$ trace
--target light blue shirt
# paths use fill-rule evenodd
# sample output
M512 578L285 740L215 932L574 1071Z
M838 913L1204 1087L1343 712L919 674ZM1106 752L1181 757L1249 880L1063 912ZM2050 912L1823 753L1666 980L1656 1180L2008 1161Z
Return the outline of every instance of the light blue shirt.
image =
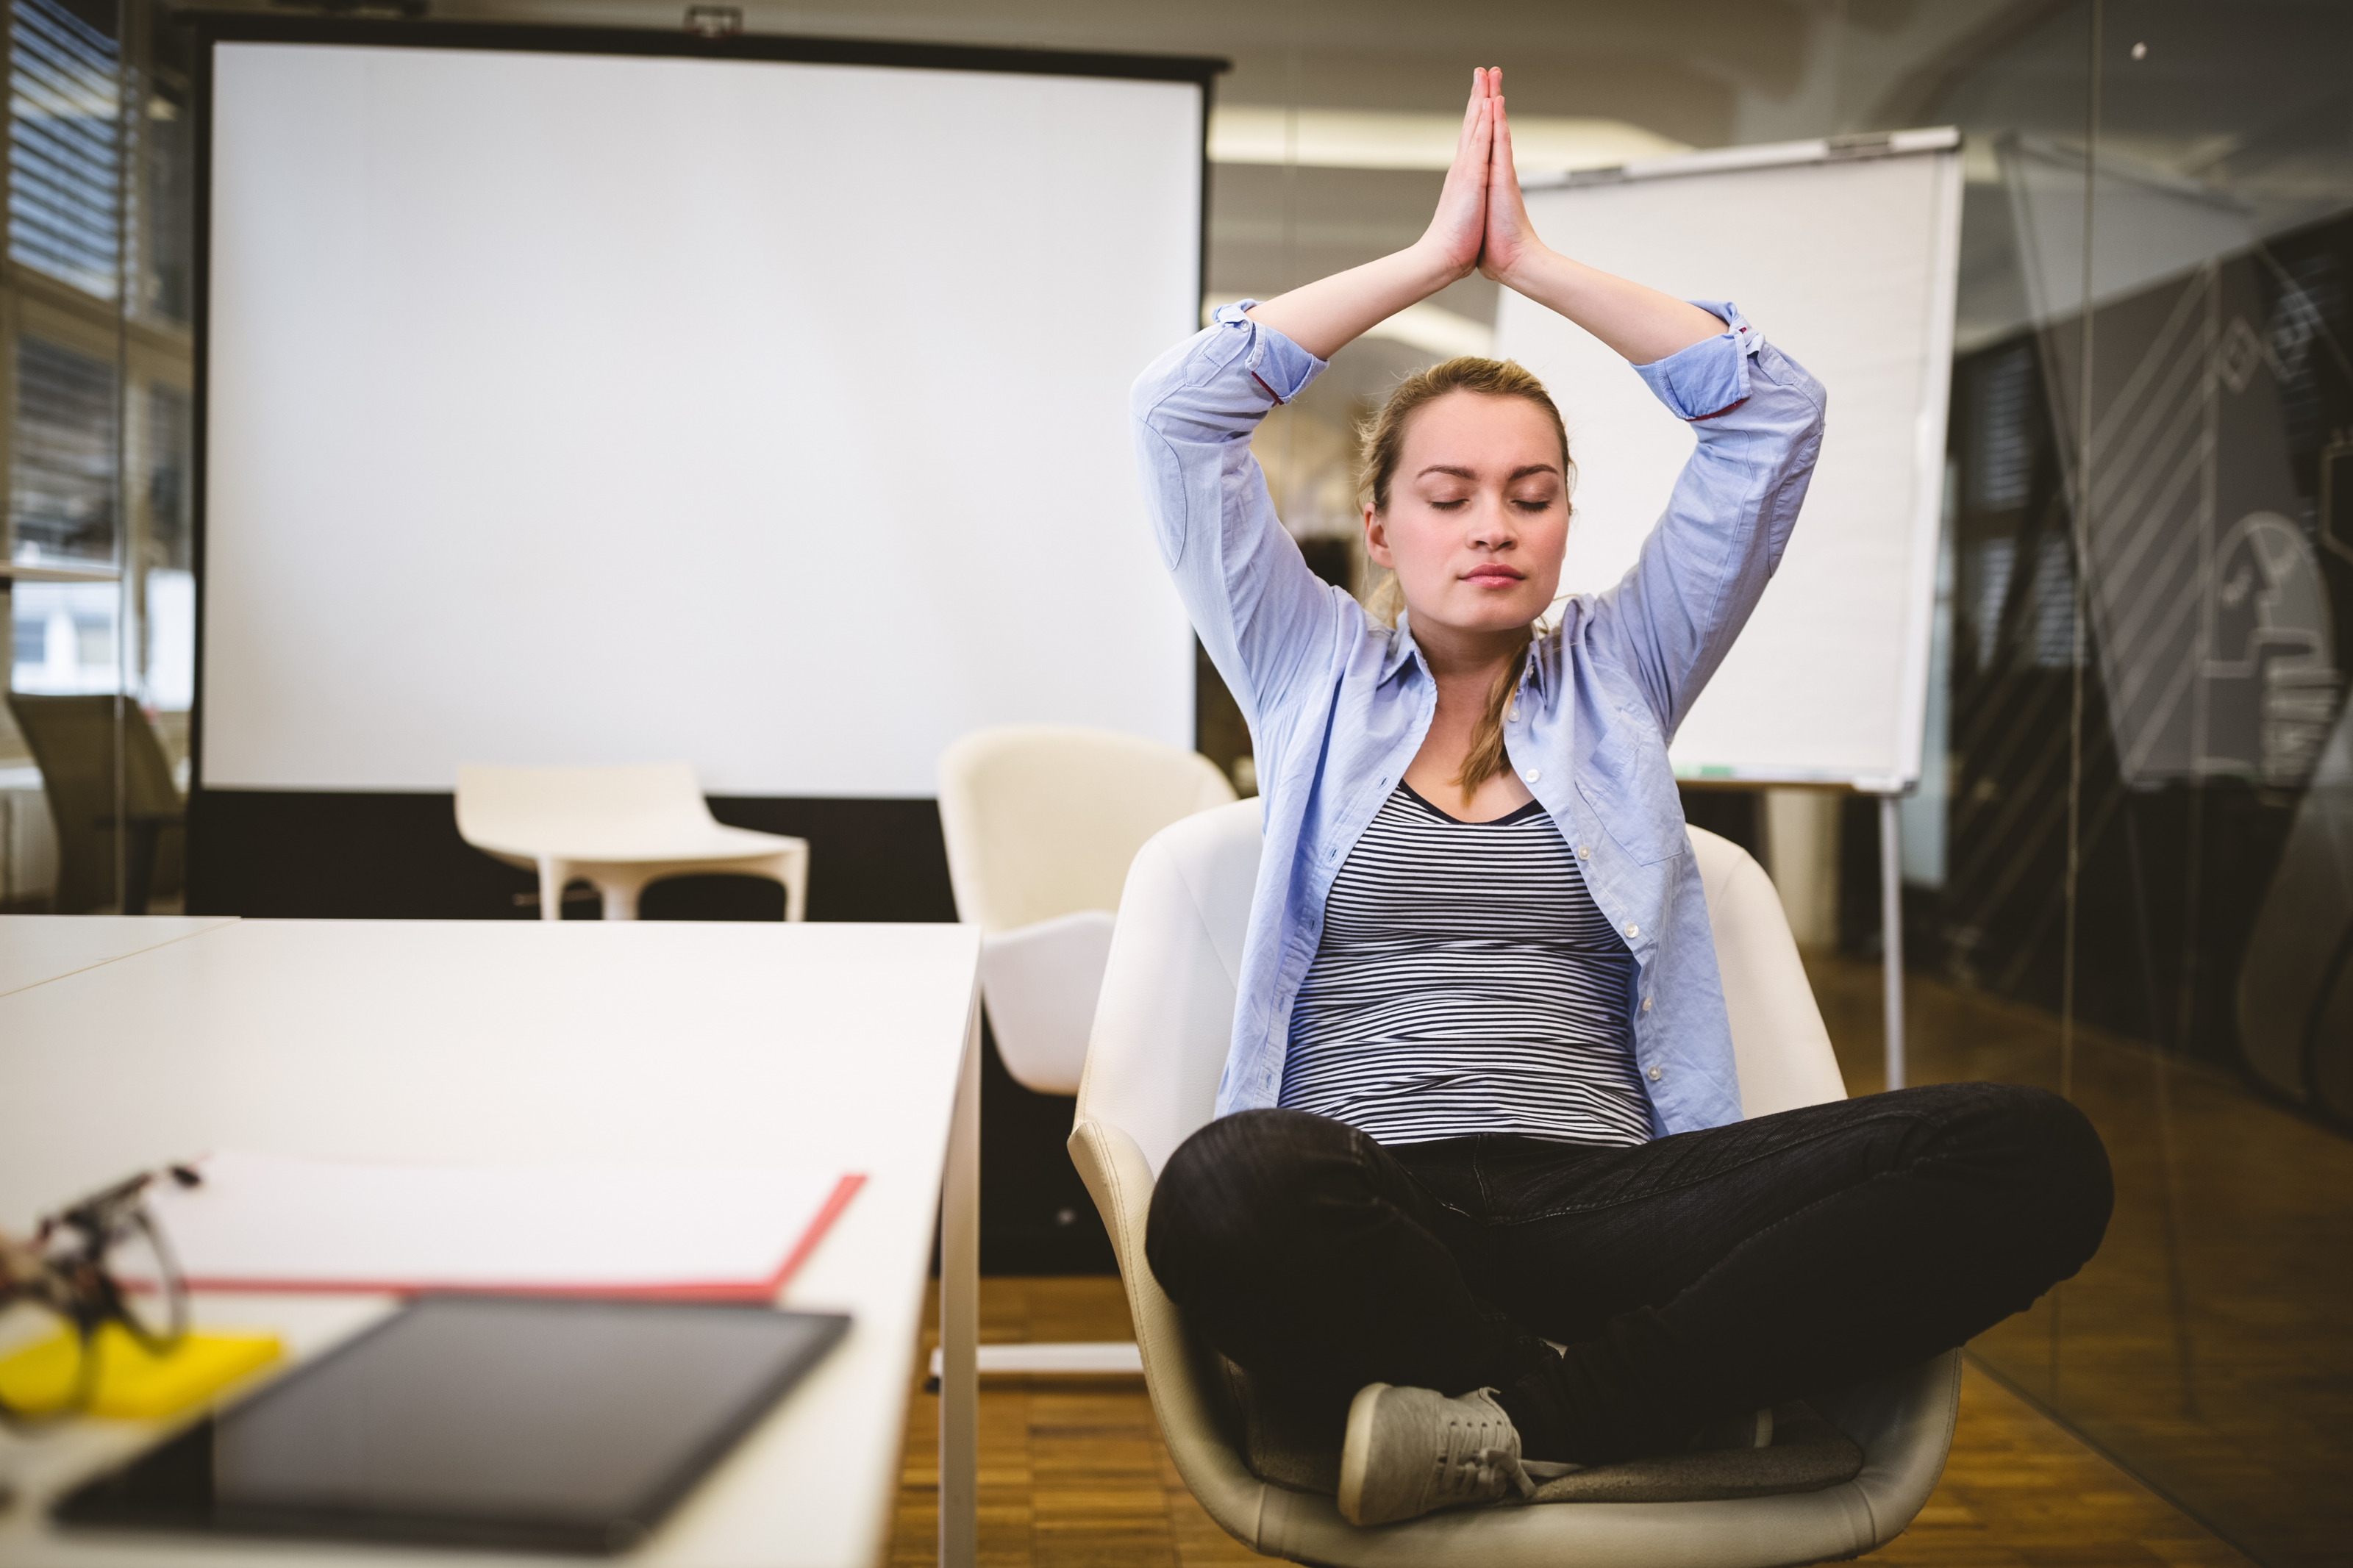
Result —
M1558 629L1534 644L1504 741L1511 763L1573 847L1595 900L1624 939L1639 967L1631 1018L1636 1059L1659 1134L1717 1126L1741 1119L1738 1081L1703 889L1690 849L1666 745L1761 596L1796 521L1820 443L1825 393L1803 369L1764 342L1729 302L1694 301L1728 324L1725 332L1635 371L1672 413L1694 425L1698 441L1633 569L1610 590L1568 600ZM1137 448L1157 541L1200 637L1250 725L1263 808L1264 847L1245 945L1231 1047L1217 1098L1218 1115L1277 1104L1296 992L1319 947L1326 896L1337 870L1420 748L1435 711L1435 689L1403 614L1393 631L1370 619L1349 595L1315 578L1278 519L1249 440L1270 407L1296 396L1326 365L1280 333L1244 317L1245 300L1152 363L1131 395Z

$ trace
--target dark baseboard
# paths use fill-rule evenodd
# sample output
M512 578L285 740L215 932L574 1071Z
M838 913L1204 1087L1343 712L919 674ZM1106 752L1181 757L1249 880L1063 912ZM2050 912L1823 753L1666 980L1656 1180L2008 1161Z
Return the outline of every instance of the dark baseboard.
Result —
M458 836L451 795L199 790L190 799L188 913L280 918L536 919L536 877L477 852ZM931 800L712 797L712 814L726 824L807 838L811 847L808 918L834 921L947 921L956 918L935 803ZM692 877L652 885L642 899L641 912L648 919L755 920L782 918L782 889L772 882L737 877ZM596 918L596 904L566 904L571 918Z

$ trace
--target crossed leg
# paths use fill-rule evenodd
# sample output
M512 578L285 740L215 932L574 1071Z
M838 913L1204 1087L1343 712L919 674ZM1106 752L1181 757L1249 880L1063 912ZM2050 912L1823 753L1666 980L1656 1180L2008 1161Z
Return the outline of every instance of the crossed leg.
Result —
M1146 1252L1156 1277L1208 1342L1260 1378L1317 1400L1338 1400L1373 1380L1459 1394L1493 1386L1533 1458L1596 1462L1672 1447L1712 1419L1899 1368L1961 1343L2078 1270L2098 1247L2113 1200L2105 1149L2082 1113L2059 1098L2014 1085L1938 1085L1818 1106L1616 1150L1496 1135L1388 1149L1345 1125L1292 1110L1248 1111L1208 1124L1172 1155L1153 1196Z

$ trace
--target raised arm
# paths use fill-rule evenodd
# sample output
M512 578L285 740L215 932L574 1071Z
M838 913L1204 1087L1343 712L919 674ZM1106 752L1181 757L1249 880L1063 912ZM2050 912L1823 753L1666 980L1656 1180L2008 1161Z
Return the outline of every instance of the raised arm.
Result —
M1221 309L1207 330L1160 357L1134 384L1132 406L1138 458L1159 542L1196 629L1257 736L1301 675L1323 670L1346 617L1356 614L1345 595L1315 578L1281 522L1248 443L1269 409L1297 395L1337 349L1381 321L1473 270L1482 244L1493 121L1491 71L1476 72L1454 160L1428 233L1408 249L1242 310Z
M1671 738L1757 605L1789 537L1820 448L1825 400L1822 389L1800 366L1767 344L1729 302L1701 307L1582 265L1544 245L1529 223L1511 159L1509 129L1498 82L1482 269L1485 275L1568 318L1627 359L1671 412L1694 425L1698 443L1630 573L1594 602L1588 635L1611 647L1640 682L1663 733Z

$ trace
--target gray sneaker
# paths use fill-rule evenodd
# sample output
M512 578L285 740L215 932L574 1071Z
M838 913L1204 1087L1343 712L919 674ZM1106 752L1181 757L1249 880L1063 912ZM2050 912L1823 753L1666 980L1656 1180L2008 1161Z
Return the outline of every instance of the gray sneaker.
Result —
M1526 1498L1536 1489L1521 1460L1521 1439L1508 1416L1485 1388L1456 1399L1428 1390L1374 1383L1358 1391L1350 1406L1336 1501L1343 1516L1356 1525L1398 1522L1442 1508L1494 1501L1513 1493Z

